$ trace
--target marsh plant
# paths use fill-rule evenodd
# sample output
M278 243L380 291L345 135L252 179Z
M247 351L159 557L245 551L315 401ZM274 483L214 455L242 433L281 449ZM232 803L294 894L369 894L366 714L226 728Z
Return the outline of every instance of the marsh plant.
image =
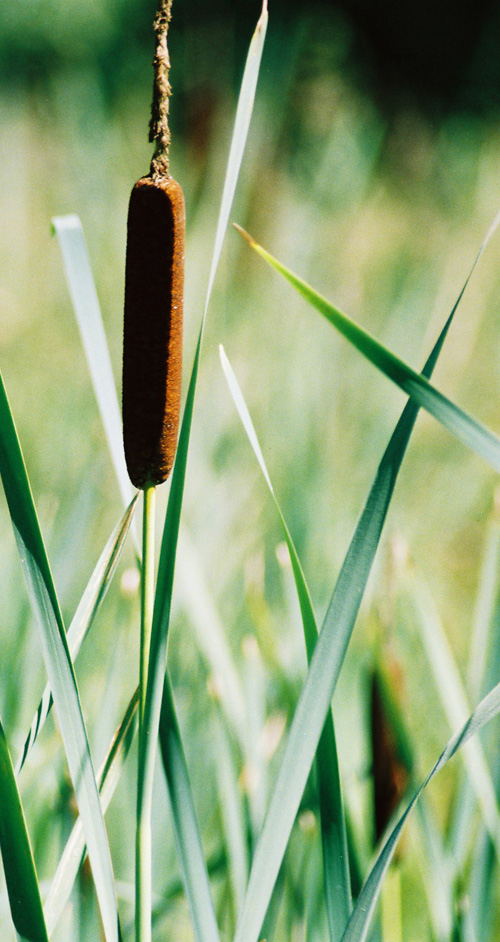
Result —
M494 517L481 578L469 690L476 706L472 709L430 595L413 570L402 538L385 547L388 577L380 566L374 571L382 586L396 579L407 624L418 623L435 689L455 732L425 777L418 772L419 742L402 702L400 668L386 643L375 643L366 681L365 765L371 793L360 816L350 782L343 790L332 703L419 410L424 410L465 446L500 472L500 440L433 385L432 376L472 273L498 225L495 219L419 374L240 228L242 259L256 253L305 300L304 318L319 315L408 398L380 459L322 618L318 617L309 586L239 382L222 345L219 350L222 372L249 444L248 457L263 476L279 530L278 556L300 620L307 667L301 680L287 675L287 661L269 635L266 659L274 668L269 691L262 649L267 640L247 632L243 639L243 669L238 665L230 635L217 616L195 551L183 529L182 510L205 326L250 124L268 18L265 0L244 66L201 321L181 409L184 210L182 190L170 173L168 28L171 2L161 2L155 23L157 42L151 138L155 148L149 173L133 186L128 216L123 374L123 424L81 224L76 216L56 217L54 225L125 512L102 551L68 626L64 622L6 390L0 384L0 471L48 682L14 766L13 749L0 726L0 842L10 915L3 913L3 938L12 930L25 941L194 939L198 942L256 942L260 939L356 942L369 938L392 942L416 937L408 914L418 909L418 939L488 942L498 931L494 881L500 852L500 815L497 797L498 762L489 741L476 735L500 710L495 632L500 538ZM122 718L112 736L105 709L88 726L73 666L82 645L100 659L95 623L117 571L121 573L122 596L111 638L117 652L131 640L119 640L126 602L140 583L140 615L130 603L138 661L135 680L112 673L104 702L123 704ZM190 691L173 689L168 642L178 576L198 618L203 671L184 644ZM430 781L461 750L463 765L452 820L442 825L425 792ZM62 806L61 820L40 801L24 816L22 791L39 778L43 798L45 768L53 767ZM38 738L53 707L65 757L64 769ZM415 907L415 853L399 849L401 833L410 819L425 878ZM123 779L133 783L133 801L121 800L117 838L103 818ZM155 489L169 479L158 563L155 553ZM50 873L38 882L36 856L50 842ZM98 738L103 760L96 771L88 741ZM342 688L344 715L353 710L349 685ZM142 542L134 512L142 504ZM26 820L38 836L32 851ZM128 566L120 560L127 538ZM433 702L423 724L432 724Z

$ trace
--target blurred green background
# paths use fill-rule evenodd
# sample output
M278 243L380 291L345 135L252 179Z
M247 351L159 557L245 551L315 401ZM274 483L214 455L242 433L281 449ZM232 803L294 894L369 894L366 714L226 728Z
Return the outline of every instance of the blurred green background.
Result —
M461 6L451 20L424 7L415 26L409 4L400 6L400 34L386 13L358 4L287 5L270 2L270 23L250 136L232 214L256 239L415 367L420 369L500 204L500 141L497 19L492 5ZM216 708L210 697L210 670L196 640L211 617L222 624L260 728L291 714L305 666L298 614L275 513L235 413L219 364L218 343L223 343L243 388L273 481L303 562L319 619L323 615L357 517L404 400L229 231L209 313L188 472L184 519L196 555L185 552L169 654L207 852L218 852L220 823L215 769L206 770ZM66 616L70 618L102 546L120 514L120 502L50 222L52 216L78 212L84 225L118 385L120 369L126 214L131 186L148 169L153 3L136 0L20 0L0 6L0 359ZM342 768L354 830L366 856L372 847L367 719L370 667L381 655L393 674L422 773L451 733L429 670L415 618L401 603L400 568L413 570L429 592L465 675L485 541L494 521L495 474L426 416L421 415L402 471L386 533L335 701ZM185 190L187 212L185 379L189 373L204 300L239 80L260 4L175 0L170 40L172 97L172 171ZM500 434L499 240L496 236L469 287L434 378L438 388ZM131 548L77 671L98 761L136 683L137 600L130 588ZM3 649L0 709L14 753L19 748L44 682L6 510L0 507ZM51 726L26 775L26 799L42 881L50 878L58 848L52 822L72 813L57 738ZM109 820L116 868L125 896L134 858L120 822L133 814L133 762ZM300 939L307 894L299 870L317 851L317 833L305 821L294 838L296 912L280 938ZM157 847L157 890L178 874L165 803L159 817L169 839ZM449 818L457 778L452 769L430 796L443 829ZM423 883L411 854L406 879L418 902ZM257 823L267 796L263 784L250 799L250 815ZM184 902L176 901L175 918L189 929ZM410 905L406 939L422 938L412 920ZM225 886L220 878L218 905L225 912Z

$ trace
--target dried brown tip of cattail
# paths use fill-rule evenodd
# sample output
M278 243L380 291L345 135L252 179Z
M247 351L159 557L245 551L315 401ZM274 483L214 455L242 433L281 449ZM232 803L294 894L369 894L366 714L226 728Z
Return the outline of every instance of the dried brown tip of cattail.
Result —
M159 181L148 176L139 180L132 189L128 219L125 288L123 379L123 431L126 462L131 482L139 488L165 481L173 465L177 443L181 392L185 212L182 188L173 178L167 177Z
M152 109L149 130L149 141L155 144L155 151L151 163L150 173L155 180L169 175L169 149L171 137L169 126L169 105L171 93L171 86L169 81L170 61L167 43L168 30L171 17L172 0L160 0L154 23L154 29L156 37L156 47L153 61L154 75Z

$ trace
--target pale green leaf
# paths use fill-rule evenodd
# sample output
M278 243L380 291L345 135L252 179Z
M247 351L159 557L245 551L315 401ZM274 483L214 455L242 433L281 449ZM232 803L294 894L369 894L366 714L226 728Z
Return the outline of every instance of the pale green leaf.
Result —
M110 854L77 687L67 643L67 639L16 430L3 382L0 376L0 472L18 548L28 593L38 629L43 655L68 762L69 768L85 830L91 864L102 916L107 942L119 942L119 925Z
M60 245L69 290L83 343L97 401L99 407L124 505L128 505L132 499L133 491L127 472L124 455L121 417L108 347L104 331L99 303L80 219L74 215L53 218L52 222Z
M53 933L68 901L76 878L85 856L85 839L81 818L78 818L73 827L60 860L45 903L45 915L49 936ZM116 732L98 776L98 784L102 807L105 814L113 796L137 728L138 689L135 691L121 724Z
M72 662L76 660L81 646L103 601L115 572L132 519L138 496L136 494L103 550L71 622L67 634L67 640ZM51 686L47 685L38 707L16 767L16 776L19 774L43 726L52 706Z

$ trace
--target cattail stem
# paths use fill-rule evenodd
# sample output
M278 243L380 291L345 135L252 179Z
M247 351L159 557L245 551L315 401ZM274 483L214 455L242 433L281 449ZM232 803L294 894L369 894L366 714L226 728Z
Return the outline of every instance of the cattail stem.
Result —
M139 756L143 756L150 731L145 725L145 716L155 589L154 537L155 486L166 480L173 464L177 442L181 388L185 210L182 189L169 173L169 154L170 136L168 118L171 90L169 80L170 63L167 42L172 0L160 0L154 26L156 38L152 111L150 125L150 140L155 146L149 175L138 181L133 188L129 205L126 261L123 362L123 431L126 462L132 483L143 490L143 555L141 589L141 617L139 705ZM137 791L136 841L135 942L151 942L152 864L151 822L154 761L144 769L139 759Z
M140 682L139 723L141 729L146 689L152 619L155 587L154 560L155 538L155 516L156 490L154 484L150 484L145 487L143 494L142 572L141 585L141 627L140 650Z
M143 550L141 588L140 680L139 687L139 754L142 741L147 732L144 728L143 719L146 692L155 585L154 545L155 541L155 484L149 484L144 488L143 499L143 532L142 536ZM151 866L151 805L149 801L138 803L136 839L136 942L151 942L152 879ZM145 786L145 794L149 794L150 789Z

